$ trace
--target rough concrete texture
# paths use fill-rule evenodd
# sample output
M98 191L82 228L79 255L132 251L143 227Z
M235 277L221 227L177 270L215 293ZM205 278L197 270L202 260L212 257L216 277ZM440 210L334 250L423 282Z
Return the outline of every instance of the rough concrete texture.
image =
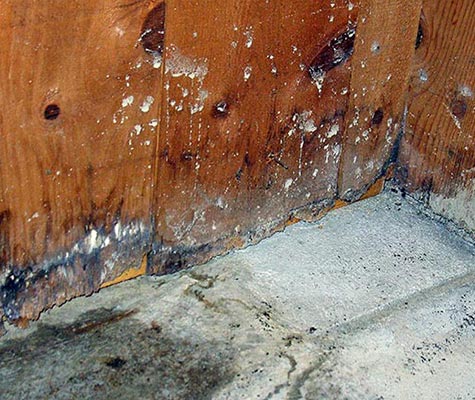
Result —
M472 246L420 212L393 192L386 194L333 212L316 224L298 224L257 245L172 276L142 278L103 290L92 297L78 299L46 313L26 331L10 327L0 342L0 399L7 399L408 399L475 399L475 254Z

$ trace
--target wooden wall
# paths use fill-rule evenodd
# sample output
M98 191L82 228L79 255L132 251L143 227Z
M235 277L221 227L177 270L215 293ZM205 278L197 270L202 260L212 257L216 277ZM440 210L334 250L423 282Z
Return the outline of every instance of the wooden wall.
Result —
M386 171L394 156L401 128L420 15L421 1L355 0L229 0L222 2L207 0L74 0L0 0L0 298L3 317L16 323L38 317L41 310L122 279L144 273L168 273L236 247L252 243L301 218L314 219L341 199L350 202L361 198Z
M471 232L475 232L475 104L474 100L475 82L475 4L472 0L437 1L425 0L423 4L418 43L410 81L406 132L401 144L399 177L408 192L431 207L437 212L461 225Z

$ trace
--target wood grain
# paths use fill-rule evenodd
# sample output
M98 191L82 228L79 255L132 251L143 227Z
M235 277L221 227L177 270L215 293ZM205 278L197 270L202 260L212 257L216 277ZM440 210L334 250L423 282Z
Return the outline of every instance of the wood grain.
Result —
M342 199L351 201L360 198L376 180L384 174L397 144L403 118L410 72L415 49L421 6L421 0L408 1L362 0L358 20L358 32L352 66L351 99L346 119L346 125L339 183L339 194Z
M438 212L465 226L471 231L475 231L474 209L475 147L474 135L475 117L473 92L475 85L475 5L472 1L460 0L448 2L434 2L426 0L423 5L423 16L421 22L421 39L412 71L410 89L410 100L407 119L407 129L401 146L399 178L404 182L406 190L431 206Z
M152 180L152 163L156 136L152 121L158 117L160 100L160 69L154 68L154 57L146 52L139 43L143 21L154 6L152 2L127 6L116 0L89 1L31 0L18 2L2 0L0 7L0 42L1 46L0 79L0 160L1 197L0 201L2 260L1 278L11 283L10 288L25 292L26 297L37 297L35 306L21 310L21 298L12 299L4 292L4 310L12 317L20 315L34 316L55 297L63 299L92 290L99 284L128 267L131 260L139 260L150 244L141 244L150 234L150 219ZM149 95L155 99L147 113L139 109ZM26 287L29 281L46 287L35 292ZM108 260L115 265L113 273L105 264Z
M215 7L213 1L170 0L168 4L163 103L157 164L156 197L157 256L154 273L178 268L193 249L220 241L224 237L244 237L244 243L263 236L288 217L290 211L313 203L332 202L335 196L344 114L347 107L350 75L349 63L329 48L329 44L351 30L355 22L355 10L344 1L318 3L307 1L227 1L225 7ZM325 76L321 82L315 82L310 72L311 66L324 68ZM174 254L172 263L164 263L163 252ZM206 18L195 17L205 14Z
M123 0L27 1L0 0L0 258L0 300L4 317L16 323L35 318L47 307L144 273L168 273L256 241L301 219L313 220L331 208L359 198L369 187L371 195L381 188L379 176L390 158L402 112L407 78L417 32L421 3L383 0L327 0L217 1L205 0Z

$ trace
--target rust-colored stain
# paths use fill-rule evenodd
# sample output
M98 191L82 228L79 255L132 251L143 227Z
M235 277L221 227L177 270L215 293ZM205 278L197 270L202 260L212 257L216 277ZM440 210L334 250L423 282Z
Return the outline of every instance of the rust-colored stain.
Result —
M366 192L359 200L359 201L367 199L375 196L381 193L384 188L384 184L387 178L388 177L384 176L380 178L372 185L370 187ZM349 202L339 199L338 199L330 210L331 211L344 207L350 204Z
M336 200L334 205L331 209L330 211L339 209L348 205L349 203L343 200L337 199L339 200Z
M364 200L375 196L381 193L384 188L384 184L386 180L386 176L382 176L384 177L379 178L367 191L361 198L360 200Z
M292 217L288 219L285 225L287 226L285 227L291 226L302 221L302 219L297 217Z
M122 273L122 274L113 280L103 283L100 288L105 288L114 285L145 275L147 271L147 255L144 255L142 259L141 265L137 268L131 268Z

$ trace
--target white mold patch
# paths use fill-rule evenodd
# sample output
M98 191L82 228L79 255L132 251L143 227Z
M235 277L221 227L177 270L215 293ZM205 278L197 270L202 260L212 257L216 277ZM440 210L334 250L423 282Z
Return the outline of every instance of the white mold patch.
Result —
M138 124L134 126L134 129L133 134L134 132L136 136L139 136L143 130L143 126Z
M326 136L326 137L330 139L338 134L340 129L339 124L334 124L327 133Z
M150 110L155 100L153 96L147 96L142 103L139 108L144 113L148 113Z
M134 98L133 94L122 99L122 107L124 108L130 106L134 103Z
M245 44L246 48L250 48L252 47L254 38L253 37L253 27L251 26L249 27L247 27L243 34L246 38L246 40Z
M312 133L316 131L318 129L316 124L313 118L312 117L312 111L308 110L305 110L300 113L297 113L293 115L292 120L295 124L298 129L306 133Z
M313 84L317 87L318 92L320 95L322 94L325 80L325 73L320 73L320 74L312 76L312 80Z
M462 85L461 87L460 85L459 92L460 94L465 97L472 98L473 96L473 92L471 88L466 85Z
M172 44L169 51L169 55L165 63L165 73L175 77L185 76L192 80L196 79L202 82L208 73L208 61L204 58L193 58L182 54L180 50Z
M248 81L250 79L252 72L252 67L248 65L244 69L243 75L244 79L244 81Z
M284 188L287 192L288 191L293 183L293 179L290 178L286 180L284 184Z
M197 95L196 101L194 104L190 105L190 110L191 114L194 114L200 112L204 109L206 99L208 98L209 92L205 90L199 90L198 97Z
M153 55L155 56L154 57L152 63L153 68L158 69L160 69L162 65L162 55L157 53Z

